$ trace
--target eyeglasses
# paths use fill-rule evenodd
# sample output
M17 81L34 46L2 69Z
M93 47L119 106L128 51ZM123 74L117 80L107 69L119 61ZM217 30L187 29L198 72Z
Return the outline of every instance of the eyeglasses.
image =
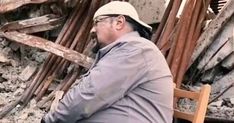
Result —
M96 26L97 24L98 23L105 20L106 19L112 17L110 16L102 16L104 17L95 18L93 21L93 26Z

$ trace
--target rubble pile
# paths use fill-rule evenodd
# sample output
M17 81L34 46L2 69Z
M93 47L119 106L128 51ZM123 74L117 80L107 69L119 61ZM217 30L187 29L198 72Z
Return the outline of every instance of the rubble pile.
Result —
M36 71L48 55L48 53L43 51L38 50L34 48L32 48L25 46L20 45L1 38L0 45L0 52L1 50L0 57L0 110L8 104L13 102L21 96L24 92L26 90L31 78L34 76ZM0 120L0 122L5 123L10 123L14 122L21 123L25 123L25 121L28 121L28 123L33 122L39 122L40 118L44 115L44 111L37 108L35 100L34 100L30 102L30 103L25 109L21 110L23 108L19 106L21 105L17 105L15 109L11 111L11 113L6 117Z
M92 18L95 11L102 5L112 0L16 0L0 0L0 118L0 122L38 122L44 113L48 111L55 96L58 91L66 92L74 83L78 77L92 65L94 53L90 50L94 48L96 41L91 38L89 31L92 26ZM174 77L174 81L179 89L181 87L193 91L198 91L203 83L211 84L212 88L208 109L207 117L233 119L234 77L234 36L233 32L234 22L234 1L230 0L186 0L184 6L182 6L182 0L170 0L163 17L151 40L156 44L165 56ZM188 100L182 100L179 107L184 110L193 110L196 105ZM178 13L181 8L182 10L181 14Z

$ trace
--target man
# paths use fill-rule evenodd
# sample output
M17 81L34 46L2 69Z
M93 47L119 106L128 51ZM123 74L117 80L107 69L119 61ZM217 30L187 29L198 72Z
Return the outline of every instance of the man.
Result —
M115 1L107 4L98 9L94 16L94 24L91 33L96 34L100 48L96 56L95 62L88 72L82 77L80 83L73 87L68 92L60 102L54 112L50 112L44 116L42 121L48 123L72 123L76 122L81 123L172 123L173 107L173 86L172 77L169 69L164 57L158 49L152 42L148 40L150 37L151 27L140 20L134 7L130 4L126 2Z

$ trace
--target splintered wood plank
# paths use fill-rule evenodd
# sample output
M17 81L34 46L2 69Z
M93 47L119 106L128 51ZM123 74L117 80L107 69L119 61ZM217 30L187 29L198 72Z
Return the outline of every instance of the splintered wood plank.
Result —
M233 52L234 48L233 50L233 40L231 39L226 43L225 44L212 58L205 67L204 70L206 70L210 69L215 66L223 60L229 55Z
M89 68L93 62L93 59L90 58L82 54L68 48L64 47L60 45L47 40L42 38L17 32L6 32L2 34L7 38L10 40L23 44L33 47L34 47L47 51L63 58L77 64L82 66L86 68Z
M232 17L228 23L227 21L227 23L219 34L215 40L214 38L214 40L210 46L206 51L201 60L200 60L198 65L197 68L201 70L202 69L209 63L212 58L213 57L214 57L225 44L226 43L232 43L233 41L233 33L234 21L234 17Z
M234 2L233 0L229 0L222 10L213 21L209 24L207 28L202 34L198 40L198 43L195 49L191 59L191 63L193 63L201 53L203 51L207 49L214 40L215 39L217 34L221 31L221 29L232 16L234 12Z
M16 21L7 23L4 25L0 27L0 31L4 31L2 32L9 31L18 31L24 33L34 33L44 31L51 30L60 26L63 24L64 18L62 17L57 17L57 16L53 14L50 14L46 15L34 18L23 20Z
M48 1L50 0L8 0L6 1L0 1L0 14L3 13L14 10L24 5L29 4L38 4L43 3Z
M216 81L214 81L212 85L210 86L212 86L212 90L211 93L212 97L214 97L220 93L224 90L231 84L234 82L234 70L233 70L227 74L220 79Z

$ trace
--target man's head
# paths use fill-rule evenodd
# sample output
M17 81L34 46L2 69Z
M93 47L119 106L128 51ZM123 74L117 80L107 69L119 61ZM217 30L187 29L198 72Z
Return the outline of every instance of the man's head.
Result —
M151 33L152 28L148 25L139 19L139 17L135 9L131 4L127 2L113 1L99 8L94 15L93 20L94 20L94 24L91 33L95 33L97 37L98 41L99 44L100 42L101 47L103 47L113 42L121 36L127 33L134 31L138 31L141 35L145 35L140 33L144 32L147 33Z

